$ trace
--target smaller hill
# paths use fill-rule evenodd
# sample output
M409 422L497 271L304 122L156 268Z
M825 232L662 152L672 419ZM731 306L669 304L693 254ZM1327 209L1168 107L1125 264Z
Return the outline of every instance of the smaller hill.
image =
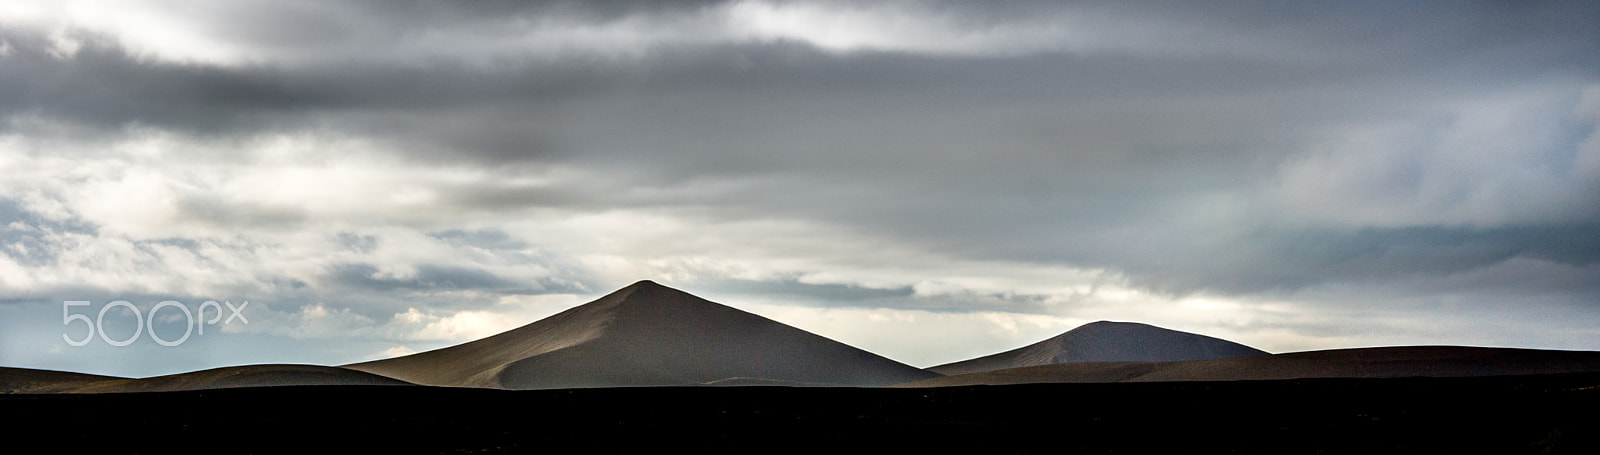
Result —
M1138 323L1101 321L1084 325L1046 340L1016 349L978 358L931 367L927 370L946 375L957 375L1012 368L1080 362L1165 362L1218 359L1264 355L1269 353L1230 341Z
M1600 372L1600 352L1442 346L1403 346L1395 347L1341 349L1207 360L1172 362L1084 362L1034 366L970 373L903 384L907 387L929 387L1050 383L1083 383L1272 380L1324 378L1368 379L1372 378L1512 376Z
M78 388L92 384L110 381L127 381L127 378L61 371L10 367L0 367L0 393L51 393L70 392Z
M171 391L247 387L310 385L411 385L406 382L374 374L337 367L291 364L263 364L225 367L185 373L137 379L19 368L0 368L0 393L111 393Z

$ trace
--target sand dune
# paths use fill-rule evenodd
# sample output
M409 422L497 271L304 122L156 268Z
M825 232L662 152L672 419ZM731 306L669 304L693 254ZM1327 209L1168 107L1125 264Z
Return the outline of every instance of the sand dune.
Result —
M1395 347L1343 349L1183 362L1083 362L1015 368L951 376L905 384L911 387L923 387L1041 383L1076 383L1263 380L1317 378L1475 377L1592 372L1600 372L1600 352L1442 346Z
M104 381L122 381L128 378L59 371L8 367L0 367L0 393L55 393L70 392L77 388Z
M519 328L473 342L418 354L346 366L351 368L421 384L515 389L718 384L796 384L870 386L894 384L939 376L787 325L643 280L594 301Z
M1261 355L1266 352L1226 340L1138 323L1100 321L1084 325L1046 340L1016 349L978 358L932 367L927 370L947 375L955 375L1022 367L1079 362L1162 362L1215 359Z
M126 378L18 368L0 368L0 392L11 393L107 393L194 390L224 388L303 385L408 385L403 381L364 372L329 366L286 364L261 364L218 368L193 372L145 378Z

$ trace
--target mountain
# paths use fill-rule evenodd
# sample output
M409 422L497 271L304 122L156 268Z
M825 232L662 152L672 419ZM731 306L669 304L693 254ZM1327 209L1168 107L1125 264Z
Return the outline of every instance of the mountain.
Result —
M927 370L946 375L956 375L1012 368L1078 362L1161 362L1216 359L1263 355L1268 353L1230 341L1138 323L1100 321L1084 325L1046 340L1016 349L987 356L932 367Z
M927 387L1045 383L1080 383L1269 380L1313 378L1477 377L1600 372L1600 352L1442 346L1405 346L1397 347L1341 349L1206 360L1170 362L1083 362L1023 367L956 375L904 384L908 387Z
M260 364L217 368L199 371L145 378L128 378L20 368L0 368L0 393L108 393L193 390L224 388L305 385L409 385L402 381L369 373L336 367L292 364Z
M349 368L420 384L514 389L721 384L791 384L869 386L889 385L939 376L769 319L709 301L650 281L641 281L595 300L528 325L483 339L428 352L345 366Z

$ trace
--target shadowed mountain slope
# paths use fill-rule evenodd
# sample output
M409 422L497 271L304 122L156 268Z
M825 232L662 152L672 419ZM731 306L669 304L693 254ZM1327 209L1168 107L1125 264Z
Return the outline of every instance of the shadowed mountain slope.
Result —
M601 298L516 329L468 343L406 356L345 366L420 384L516 389L717 384L800 384L869 386L894 384L939 376L787 325L647 281L641 281Z
M1138 323L1100 321L1084 325L1046 340L1016 349L987 356L932 367L927 370L946 375L956 375L1011 368L1080 362L1162 362L1215 359L1262 355L1266 352L1226 340Z
M1475 377L1600 372L1600 352L1442 346L1406 346L1396 347L1341 349L1182 362L1082 362L1014 368L956 375L904 384L911 387L925 387L1046 383L1078 383L1268 380L1318 378Z

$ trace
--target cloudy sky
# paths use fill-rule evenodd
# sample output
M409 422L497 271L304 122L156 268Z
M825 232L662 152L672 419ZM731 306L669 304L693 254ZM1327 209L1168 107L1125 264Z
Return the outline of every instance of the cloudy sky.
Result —
M998 2L844 1L604 2L247 0L238 2L9 0L0 4L0 365L143 376L246 363L348 363L446 346L519 326L647 278L922 367L1019 347L1094 320L1132 320L1232 339L1273 352L1396 344L1443 344L1600 350L1600 4L1592 2L1226 2ZM154 342L183 335L185 315L169 306L140 328L121 299L148 315L156 303L248 302L237 321L216 323L172 348ZM73 314L102 321L95 333Z

